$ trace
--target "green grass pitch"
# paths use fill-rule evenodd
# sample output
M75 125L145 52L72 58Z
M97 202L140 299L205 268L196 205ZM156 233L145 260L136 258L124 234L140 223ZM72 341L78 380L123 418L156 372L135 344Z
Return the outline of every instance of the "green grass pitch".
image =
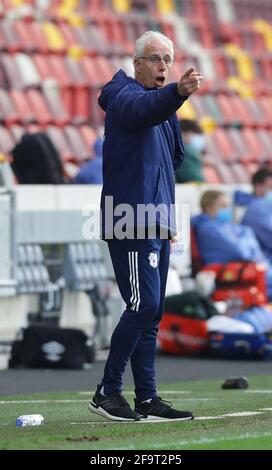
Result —
M189 450L202 450L206 449L221 450L261 450L272 450L272 377L249 377L249 390L222 390L220 380L184 382L160 385L160 395L171 402L180 409L193 411L197 419L190 422L172 422L143 424L139 423L113 423L89 412L87 407L90 396L89 391L48 393L4 397L0 397L0 449L85 450ZM43 426L16 428L15 421L20 414L41 413L46 420ZM132 405L133 399L132 390L128 389L123 392Z

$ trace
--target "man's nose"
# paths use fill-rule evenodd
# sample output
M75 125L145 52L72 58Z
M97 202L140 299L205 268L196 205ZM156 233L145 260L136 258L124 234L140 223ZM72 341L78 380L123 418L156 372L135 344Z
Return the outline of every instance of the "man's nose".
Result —
M163 70L162 71L166 70L166 68L167 68L163 58L162 57L159 63L159 70Z

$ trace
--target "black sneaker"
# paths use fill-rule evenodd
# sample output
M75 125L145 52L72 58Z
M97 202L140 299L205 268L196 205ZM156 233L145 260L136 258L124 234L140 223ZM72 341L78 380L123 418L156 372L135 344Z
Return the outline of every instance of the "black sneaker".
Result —
M161 399L160 397L156 397L149 402L140 402L135 399L135 412L139 413L142 417L142 420L158 420L162 421L167 420L171 420L186 421L194 419L194 417L192 413L188 411L180 411L172 408L172 404L171 403Z
M129 404L121 393L117 393L114 395L105 395L105 396L100 393L102 386L98 384L97 390L91 401L88 406L89 411L93 412L114 421L139 421L142 417L137 413L132 410Z

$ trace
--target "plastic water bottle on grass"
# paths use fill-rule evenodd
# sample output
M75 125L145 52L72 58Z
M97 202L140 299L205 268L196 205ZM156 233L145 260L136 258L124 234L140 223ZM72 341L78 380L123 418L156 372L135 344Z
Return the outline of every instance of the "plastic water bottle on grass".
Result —
M29 415L23 415L19 416L16 420L16 426L19 427L32 426L36 426L44 424L44 417L40 414L31 414Z

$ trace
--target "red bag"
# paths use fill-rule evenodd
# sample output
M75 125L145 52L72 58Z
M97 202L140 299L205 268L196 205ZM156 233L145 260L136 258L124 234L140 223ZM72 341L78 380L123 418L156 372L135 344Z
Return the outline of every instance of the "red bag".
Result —
M193 318L184 317L184 316L171 313L165 312L161 321L158 336L160 351L176 355L198 355L205 352L209 346L209 335L207 330L206 321Z
M226 301L234 298L241 299L241 307L246 308L255 305L262 305L267 303L266 270L265 265L252 262L229 262L227 265L217 264L208 265L202 268L201 271L212 271L216 273L216 289L212 297L214 301Z
M266 269L264 265L260 263L250 262L230 262L225 265L221 263L213 264L204 266L199 251L196 240L195 232L192 227L191 232L191 244L192 266L192 272L194 277L198 272L207 271L212 271L216 273L216 289L211 298L216 301L226 301L229 299L241 299L241 308L247 308L253 305L262 305L268 303L267 294L266 273Z

